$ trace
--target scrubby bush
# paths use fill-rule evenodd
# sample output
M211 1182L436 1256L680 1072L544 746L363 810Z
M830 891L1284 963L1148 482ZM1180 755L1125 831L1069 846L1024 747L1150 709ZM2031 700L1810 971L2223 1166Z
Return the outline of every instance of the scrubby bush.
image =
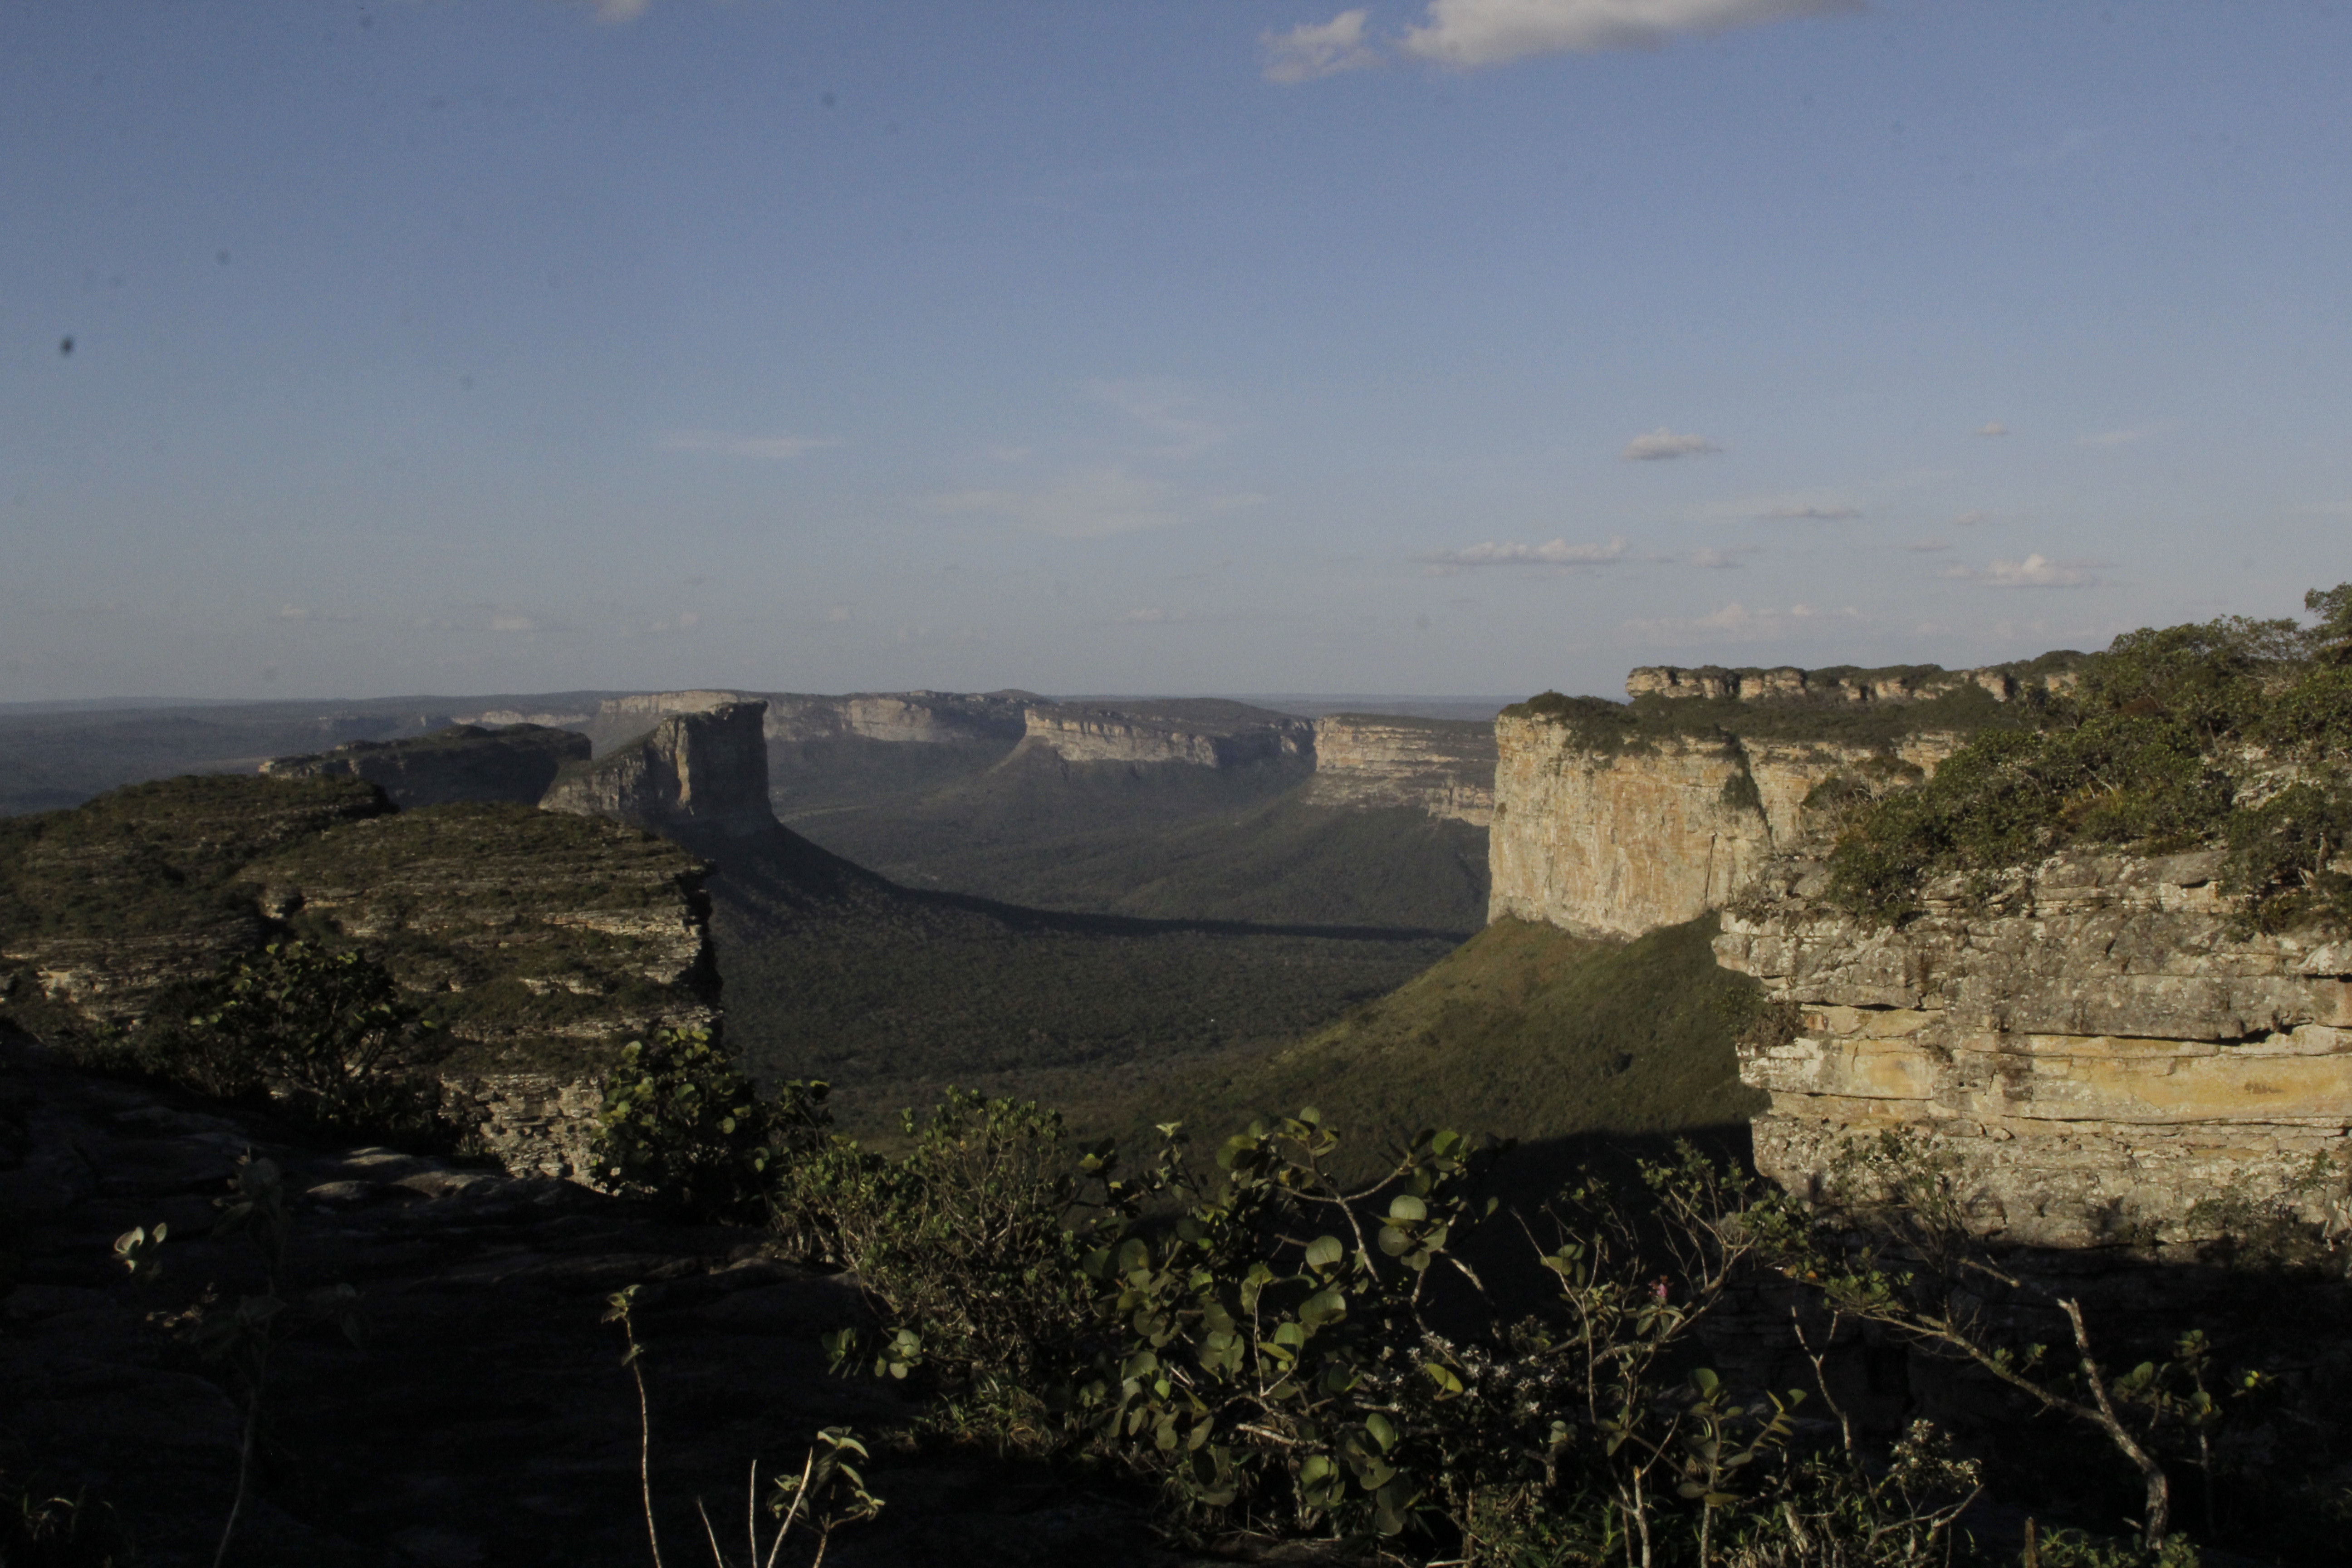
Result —
M906 1153L887 1159L839 1138L786 1173L778 1192L777 1220L803 1247L854 1270L884 1322L872 1363L877 1373L902 1379L913 1375L947 1394L971 1422L1003 1438L1031 1445L1045 1430L1045 1396L1076 1363L1092 1326L1089 1290L1080 1268L1088 1222L1126 1195L1089 1178L1106 1173L1101 1153L1082 1156L1071 1149L1059 1115L1027 1103L951 1089L926 1119L905 1112ZM853 1333L831 1342L837 1359L863 1356L865 1344Z
M438 1050L437 1033L382 963L362 952L288 939L231 962L214 976L165 1000L149 1022L126 1036L88 1042L87 1049L108 1065L125 1067L218 1100L271 1101L278 1110L323 1132L402 1138L431 1137L437 1125L438 1089L422 1074Z
M1976 891L1989 891L1993 875L2072 846L2121 846L2158 854L2208 844L2230 847L2231 889L2248 895L2254 922L2272 930L2300 921L2352 920L2346 879L2332 868L2352 811L2346 770L2352 750L2352 673L2340 661L2352 584L2306 595L2319 626L2237 618L2126 633L2085 663L2076 698L2049 708L2039 729L1984 731L1951 756L1927 783L1857 804L1841 797L1844 823L1830 858L1832 899L1872 920L1895 921L1916 908L1923 883L1942 874L1972 873ZM2284 764L2301 767L2305 776L2257 807L2237 806L2244 776Z
M1423 1131L1374 1180L1350 1186L1335 1179L1341 1137L1314 1111L1257 1123L1218 1146L1213 1172L1195 1170L1175 1127L1149 1173L1121 1180L1112 1150L1070 1151L1055 1119L1030 1107L961 1094L908 1130L914 1146L896 1161L840 1145L795 1169L791 1189L873 1294L883 1321L875 1371L938 1380L958 1430L1130 1470L1159 1482L1187 1533L1383 1537L1466 1563L1847 1563L1942 1561L1976 1479L1923 1426L1882 1464L1856 1452L1804 1451L1791 1415L1801 1394L1738 1393L1706 1365L1699 1327L1725 1304L1779 1198L1692 1151L1648 1167L1639 1216L1597 1182L1584 1182L1528 1222L1552 1228L1522 1273L1548 1281L1534 1312L1508 1316L1459 1248L1496 1206L1472 1198L1482 1158L1456 1133ZM864 1360L864 1344L846 1332L830 1341L841 1361Z
M821 1082L789 1082L763 1100L709 1030L667 1029L627 1046L605 1091L593 1164L600 1182L617 1193L651 1199L692 1218L748 1220L764 1218L770 1194L791 1160L816 1149L829 1130L828 1087Z

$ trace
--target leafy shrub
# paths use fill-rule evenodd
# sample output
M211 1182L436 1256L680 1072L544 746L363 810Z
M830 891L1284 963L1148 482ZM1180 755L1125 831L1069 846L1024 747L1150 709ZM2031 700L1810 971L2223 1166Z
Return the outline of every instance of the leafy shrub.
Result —
M2221 841L2232 847L2231 887L2251 896L2257 923L2273 930L2298 921L2352 919L2342 879L2327 865L2352 814L2352 791L2334 773L2352 744L2352 670L2324 657L2339 644L2352 584L2305 598L2326 618L2318 628L2239 617L2127 633L2085 664L2077 700L2050 711L2041 730L1983 732L1951 757L1926 784L1859 805L1847 799L1845 826L1830 858L1832 899L1857 914L1891 921L1916 909L1924 881L1954 871L1987 876L2074 845L2126 845L2157 853ZM2243 744L2269 745L2322 771L2257 809L2235 809L2236 782L2221 765L2226 751Z
M271 1100L288 1113L322 1131L414 1137L427 1134L437 1122L437 1089L417 1074L436 1044L434 1031L383 964L362 952L287 940L239 959L158 1011L160 1016L114 1046L130 1066L215 1099Z
M791 1159L814 1151L830 1125L825 1083L794 1081L782 1084L773 1099L762 1100L708 1029L670 1029L628 1046L605 1091L593 1167L611 1190L656 1201L688 1216L709 1219L763 1218L771 1190Z
M791 1184L885 1309L877 1373L904 1377L923 1367L968 1396L956 1416L1007 1438L1117 1464L1157 1479L1194 1529L1382 1537L1427 1532L1465 1563L1658 1563L1928 1561L1940 1553L1976 1480L1922 1427L1885 1464L1797 1452L1790 1395L1738 1394L1702 1364L1698 1326L1723 1303L1777 1199L1691 1150L1643 1170L1649 1191L1640 1224L1598 1183L1582 1184L1553 1207L1558 1238L1537 1259L1551 1297L1533 1316L1507 1323L1458 1247L1496 1206L1470 1197L1478 1157L1457 1133L1422 1132L1377 1180L1350 1186L1334 1178L1341 1139L1314 1110L1255 1124L1218 1146L1213 1176L1193 1171L1173 1125L1150 1173L1122 1182L1108 1147L1070 1160L1056 1120L1030 1107L961 1094L909 1131L915 1148L895 1162L837 1144ZM1790 1524L1820 1552L1789 1553ZM830 1341L842 1360L858 1347L847 1332Z
M2307 781L2295 784L2256 808L2233 812L2228 823L2229 855L2223 874L2226 890L2249 896L2252 922L2262 930L2276 931L2319 920L2339 926L2352 924L2352 877L2338 868L2352 844L2352 792L2326 788Z
M1067 1371L1090 1327L1081 1239L1074 1228L1087 1205L1081 1158L1071 1150L1059 1115L1027 1103L951 1089L926 1120L903 1113L908 1151L898 1159L877 1156L839 1138L786 1173L778 1194L779 1223L797 1233L803 1247L853 1269L879 1310L885 1324L875 1371L902 1379L919 1369L1002 1435L1034 1438L1042 1415L1042 1391ZM836 1357L845 1358L858 1344L855 1335L834 1340ZM1087 1157L1095 1173L1105 1169L1098 1155Z

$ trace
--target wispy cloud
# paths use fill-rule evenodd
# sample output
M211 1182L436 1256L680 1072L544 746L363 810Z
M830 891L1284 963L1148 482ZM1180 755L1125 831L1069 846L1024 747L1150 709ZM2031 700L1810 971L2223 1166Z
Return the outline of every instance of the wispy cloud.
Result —
M1982 569L1956 565L1944 569L1940 575L1948 579L1969 582L1988 587L2013 588L2082 588L2098 585L2100 579L2089 569L2103 563L2093 562L2057 562L2035 552L2018 562L1994 561Z
M618 24L634 20L649 10L651 0L573 0L592 12L597 21L607 24Z
M1409 55L1466 69L1542 54L1663 47L1677 36L1717 31L1800 17L1860 11L1863 0L1431 0L1424 24L1407 30L1401 46Z
M844 446L841 437L783 435L754 437L705 431L676 433L663 437L660 444L666 450L705 453L769 461L786 461L795 459L813 450Z
M1085 385L1089 396L1123 413L1150 432L1160 443L1148 451L1149 456L1185 459L1200 455L1226 440L1228 428L1208 413L1200 398L1180 384L1152 379L1097 380Z
M1660 461L1719 452L1722 447L1706 437L1696 434L1677 433L1662 425L1658 429L1637 436L1627 444L1620 455L1626 460Z
M1742 563L1737 557L1745 554L1756 552L1756 547L1733 547L1729 548L1700 548L1683 559L1692 566L1709 569L1725 569L1739 567Z
M1751 609L1736 600L1706 616L1691 618L1633 619L1623 623L1627 629L1653 643L1766 643L1850 634L1854 626L1868 623L1870 618L1853 606L1824 608L1797 603L1785 608L1763 607Z
M1980 437L2004 437L2010 434L2009 426L2000 421L1991 421L1979 427L1974 433Z
M1559 569L1604 566L1623 559L1628 550L1627 542L1621 535L1602 543L1569 543L1563 537L1538 544L1488 542L1456 550L1434 552L1419 557L1428 575L1449 575L1465 569L1495 567L1531 567Z
M979 514L997 517L1024 530L1061 538L1101 537L1160 526L1176 521L1165 502L1161 487L1115 467L1071 475L1055 485L1034 489L978 489L936 495L927 500L928 509L942 514Z
M1908 543L1904 548L1914 552L1936 552L1947 551L1951 548L1948 542L1939 540L1922 540Z
M1759 515L1767 521L1842 521L1858 518L1862 514L1858 509L1846 505L1797 504L1773 507Z
M1992 521L1990 514L1979 510L1971 509L1964 510L1954 517L1952 521L1955 525L1964 527L1974 527Z
M324 611L289 603L282 605L276 614L276 619L288 622L309 622L345 624L357 622L361 617L357 613L346 611Z
M492 633L504 634L532 634L542 629L541 624L531 616L516 614L494 614L488 619L487 629Z
M1380 57L1366 40L1366 10L1357 9L1340 12L1328 23L1301 25L1283 33L1264 32L1259 38L1262 71L1265 80L1288 86L1377 65Z

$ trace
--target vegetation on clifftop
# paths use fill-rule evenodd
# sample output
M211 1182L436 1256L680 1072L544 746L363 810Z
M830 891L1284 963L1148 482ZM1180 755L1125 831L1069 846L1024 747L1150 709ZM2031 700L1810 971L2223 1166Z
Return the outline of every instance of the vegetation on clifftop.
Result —
M2227 847L2226 889L2249 897L2250 920L2262 928L2352 923L2352 879L2343 868L2352 815L2352 584L2306 595L2315 624L2238 617L2126 633L2086 662L2078 689L2038 710L2035 727L1982 734L1947 761L1929 781L1857 803L1831 855L1832 897L1844 908L1874 920L1896 920L1913 909L1927 879L1957 872L1982 878L2076 845L2127 847L2148 853Z

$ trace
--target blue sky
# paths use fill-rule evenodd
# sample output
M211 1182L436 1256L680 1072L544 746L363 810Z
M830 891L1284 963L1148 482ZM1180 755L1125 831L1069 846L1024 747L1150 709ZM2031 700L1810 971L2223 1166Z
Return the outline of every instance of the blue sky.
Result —
M815 690L1020 686L1047 691L1613 692L1633 663L1986 662L2187 617L2294 610L2305 587L2352 578L2352 119L2342 107L2352 12L2313 4L1840 4L1833 0L1419 0L1345 9L1256 0L995 5L737 0L63 0L0 13L0 698L345 696L716 684Z

